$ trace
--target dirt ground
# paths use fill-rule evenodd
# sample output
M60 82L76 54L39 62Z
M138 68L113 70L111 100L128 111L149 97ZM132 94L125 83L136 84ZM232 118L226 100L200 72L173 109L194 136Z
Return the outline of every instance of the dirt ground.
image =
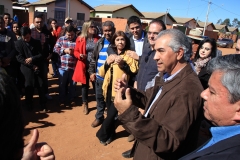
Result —
M53 98L53 100L49 101L47 105L49 109L49 113L42 113L38 112L38 97L34 96L34 101L35 107L34 111L30 112L25 110L23 112L26 124L25 129L24 135L25 143L27 143L31 136L32 130L36 128L38 129L40 134L39 138L39 142L46 142L51 145L54 150L55 155L57 160L122 160L126 159L121 156L122 152L123 152L131 148L133 143L127 142L127 137L129 134L119 125L116 131L117 132L116 139L112 143L106 146L101 145L99 141L96 137L96 133L99 128L92 128L91 125L92 121L95 119L96 107L96 103L92 88L89 94L90 100L89 104L90 112L87 116L83 114L83 109L81 106L81 87L79 84L77 88L77 93L76 106L67 108L60 108L58 104L58 79L53 79L49 78L49 90L50 94ZM235 49L218 48L223 51L223 55L233 53L235 52ZM22 104L24 105L24 100L22 100ZM51 74L51 68L50 71Z

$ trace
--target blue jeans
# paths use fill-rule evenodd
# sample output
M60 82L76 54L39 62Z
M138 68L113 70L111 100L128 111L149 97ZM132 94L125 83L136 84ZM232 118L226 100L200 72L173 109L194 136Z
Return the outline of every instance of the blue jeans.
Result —
M106 105L105 100L104 102L103 89L102 91L103 80L97 78L95 84L96 93L95 96L96 94L97 108L97 113L95 115L96 119L100 120L104 119L104 112Z
M61 103L66 102L66 98L67 94L70 101L74 99L76 84L77 83L73 81L72 78L74 71L75 70L62 70L60 67L59 69L59 95L60 101ZM69 90L68 87L68 83L69 85Z

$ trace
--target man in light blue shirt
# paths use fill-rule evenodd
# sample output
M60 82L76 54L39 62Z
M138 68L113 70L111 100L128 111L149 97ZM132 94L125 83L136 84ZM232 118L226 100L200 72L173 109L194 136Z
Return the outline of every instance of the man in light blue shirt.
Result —
M205 100L204 105L204 114L205 118L209 120L214 126L210 130L213 137L203 145L197 149L193 152L181 158L181 160L198 159L228 159L235 160L240 159L240 107L240 54L231 54L233 55L221 56L215 58L210 61L207 68L208 72L212 74L209 80L209 87L201 93L201 97Z

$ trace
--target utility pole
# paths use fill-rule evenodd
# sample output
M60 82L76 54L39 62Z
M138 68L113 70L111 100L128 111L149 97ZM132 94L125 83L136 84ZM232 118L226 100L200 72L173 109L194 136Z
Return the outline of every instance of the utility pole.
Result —
M205 34L206 26L208 19L209 11L211 3L212 4L211 0L209 0L208 4L208 8L207 12L206 19L203 32L203 37Z
M68 17L70 17L70 0L68 0Z
M167 9L165 17L165 24L166 26L166 21L167 15L170 9Z

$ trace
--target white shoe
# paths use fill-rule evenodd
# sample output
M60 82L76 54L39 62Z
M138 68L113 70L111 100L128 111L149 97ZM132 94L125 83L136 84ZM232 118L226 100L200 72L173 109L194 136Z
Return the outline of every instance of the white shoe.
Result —
M53 99L49 94L45 94L45 96L48 100L52 100Z

